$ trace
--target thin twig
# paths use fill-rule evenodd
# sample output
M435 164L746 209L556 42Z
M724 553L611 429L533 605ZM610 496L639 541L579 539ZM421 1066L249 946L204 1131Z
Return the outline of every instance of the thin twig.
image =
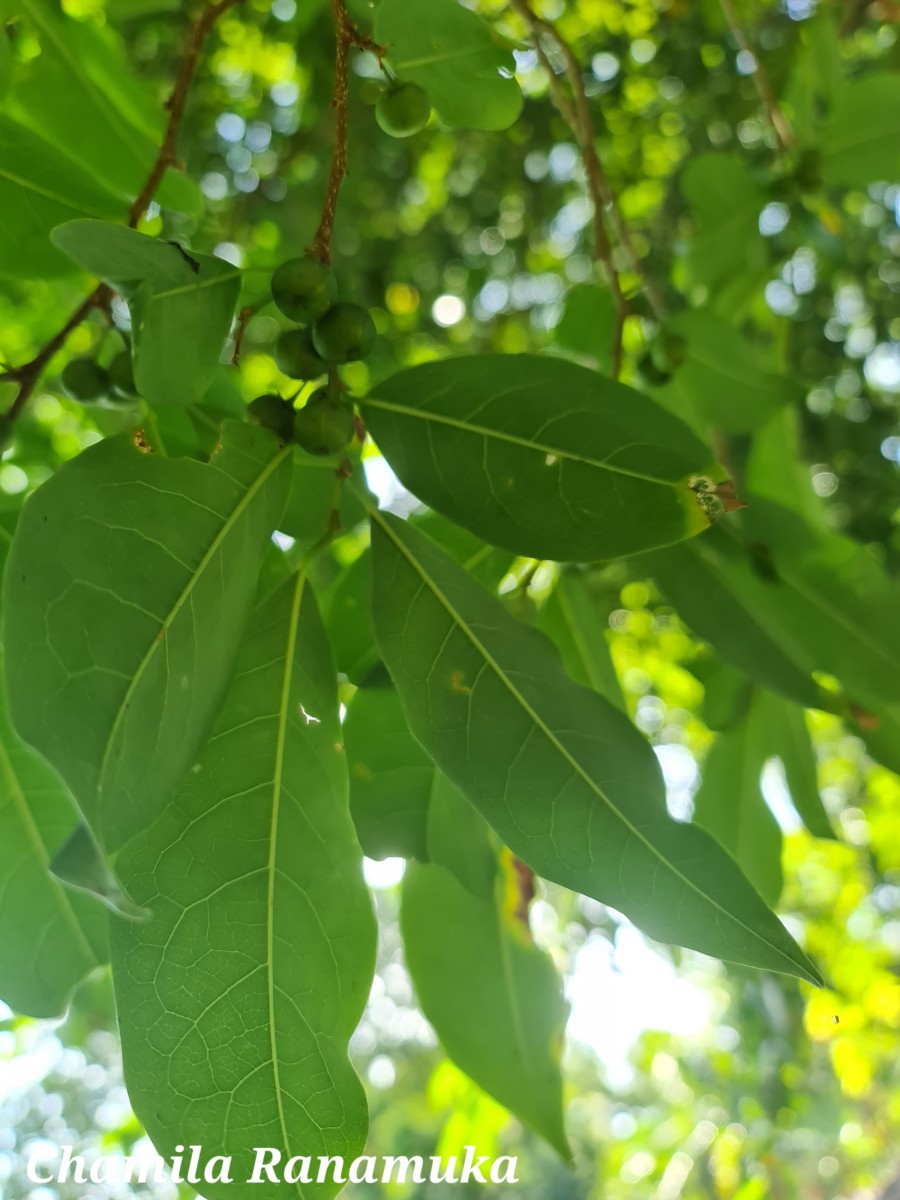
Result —
M243 306L238 313L234 337L234 345L231 362L236 367L240 365L240 359L244 338L249 321L259 308L261 304Z
M220 0L202 11L191 26L185 51L173 89L165 105L170 115L159 152L145 183L130 209L128 227L136 228L161 182L167 169L177 164L176 152L178 136L185 112L188 96L205 40L220 16L241 0Z
M330 0L335 32L335 72L331 105L335 115L334 139L331 166L319 225L309 251L312 256L327 264L331 259L331 246L340 192L347 170L348 100L349 53L351 45L359 43L359 36L346 8L344 0Z
M779 106L768 75L757 52L752 49L747 32L741 22L732 0L720 0L720 6L736 43L741 51L750 56L754 62L753 79L758 95L781 148L787 150L796 148L798 144L794 131Z
M99 284L75 310L60 329L30 361L5 373L4 381L18 381L19 387L16 396L5 415L7 423L3 434L8 436L10 426L18 417L35 389L45 366L65 343L74 329L78 327L95 308L103 308L109 303L112 293L105 284ZM5 438L0 435L0 447Z
M622 288L605 222L608 220L619 245L627 256L631 268L638 277L656 316L665 315L665 302L639 256L596 148L596 135L580 64L572 48L551 22L540 17L530 7L529 0L512 0L512 4L529 26L539 59L547 74L552 101L574 133L583 160L587 182L593 205L593 223L596 255L604 268L615 303L617 316L612 357L612 374L617 377L621 364L623 326L630 309ZM567 95L542 42L542 37L548 38L557 48L562 56L572 98Z
M192 24L185 52L173 90L166 104L170 116L161 146L146 181L129 212L129 226L134 228L146 210L168 167L175 164L175 148L186 105L188 92L195 73L203 43L219 17L241 0L218 0L218 2L204 9ZM62 327L38 352L29 362L4 372L0 381L16 381L19 385L16 396L5 414L4 428L0 434L0 449L9 437L13 423L24 409L49 361L63 347L69 336L96 308L107 310L113 293L107 285L99 284L74 311Z

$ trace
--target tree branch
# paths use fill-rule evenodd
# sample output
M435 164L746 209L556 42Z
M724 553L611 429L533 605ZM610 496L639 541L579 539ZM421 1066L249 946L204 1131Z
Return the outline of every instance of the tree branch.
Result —
M528 0L510 0L529 27L539 59L547 74L552 101L574 133L582 158L593 206L593 222L596 257L603 267L615 302L617 316L612 356L612 375L617 378L621 365L623 326L630 309L622 288L605 222L609 221L617 242L627 256L631 268L637 276L655 314L661 318L665 313L665 301L646 269L636 250L629 230L596 148L596 136L588 98L583 82L581 65L570 45L551 22L538 16L532 9ZM542 37L549 39L562 55L572 98L568 97L542 42Z
M160 149L148 176L129 212L128 226L134 229L146 210L168 167L175 164L175 148L185 110L188 95L203 45L211 29L222 14L241 0L219 0L203 10L191 25L187 44L175 84L166 105L170 115ZM105 284L99 284L74 311L57 333L26 363L3 374L0 381L16 381L19 385L16 396L5 415L4 427L0 434L0 450L8 438L13 424L24 409L37 384L44 369L55 354L63 347L69 336L88 316L94 309L107 307L112 296L112 290Z
M129 227L136 228L160 184L167 169L177 164L176 150L178 137L185 112L188 96L203 46L213 27L224 12L237 4L241 0L219 0L203 10L190 27L187 44L173 89L166 103L169 116L160 150L144 185L129 211Z
M751 56L754 62L753 79L759 97L780 147L786 150L796 148L798 144L794 131L779 107L771 82L758 54L752 49L747 32L741 22L732 0L720 0L721 9L735 41L741 51Z
M359 33L348 12L344 0L330 0L335 32L335 77L330 105L335 115L334 143L331 165L320 222L309 251L311 256L326 264L330 263L333 233L341 187L347 171L348 99L349 53L352 46L371 51L381 56L381 50L371 39Z

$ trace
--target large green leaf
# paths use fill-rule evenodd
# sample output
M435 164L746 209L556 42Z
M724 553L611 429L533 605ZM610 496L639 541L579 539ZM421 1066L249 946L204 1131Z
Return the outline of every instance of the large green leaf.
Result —
M782 835L779 825L764 799L761 788L761 775L769 755L765 717L752 701L749 711L741 722L718 735L703 765L702 781L694 799L694 821L709 832L736 860L767 903L775 904L784 885L781 862Z
M753 701L753 708L764 736L767 756L776 755L781 762L794 807L810 833L821 838L833 839L835 835L823 804L818 785L815 753L809 731L801 708L772 693L758 692Z
M592 595L588 579L577 570L564 570L536 620L537 627L547 634L556 645L567 673L578 684L597 692L624 711L625 703L606 639L609 611Z
M502 130L513 124L521 111L522 95L514 77L515 63L511 50L503 46L483 19L454 0L417 0L414 6L406 0L381 0L377 10L374 31L376 41L386 48L386 58L400 80L414 83L424 88L440 119L448 126L487 130Z
M54 231L53 242L86 270L116 287L128 300L132 319L135 380L140 394L153 403L189 405L199 401L212 383L240 292L241 272L227 261L204 255L188 255L175 245L123 227L96 221L71 221Z
M77 164L34 133L5 116L0 116L0 206L3 236L0 240L0 274L30 278L47 278L73 273L72 263L49 242L50 231L61 222L82 216L114 217L121 211L115 197L100 185Z
M406 961L424 1014L433 1025L450 1058L480 1086L538 1132L566 1158L570 1156L563 1124L560 1060L563 1032L568 1013L559 978L549 957L534 945L528 923L531 877L507 850L492 845L487 825L476 817L468 804L439 772L429 829L432 863L408 865L403 883L401 921ZM461 877L441 858L440 854L468 865L476 856L487 868L476 878L468 868Z
M341 572L323 599L323 614L338 669L353 685L362 686L370 682L373 672L379 669L380 660L372 629L371 612L371 561L368 553L363 553Z
M692 280L710 287L728 284L735 276L751 270L764 260L764 246L757 220L768 198L755 181L743 159L737 156L710 153L693 156L689 159L680 179L681 190L696 218L697 228L686 243L688 268Z
M666 335L683 343L683 360L674 375L675 388L702 427L711 426L727 433L746 433L754 430L780 408L801 397L800 389L789 379L761 369L758 349L727 322L707 310L694 310L676 314L666 324Z
M357 691L349 705L343 729L350 776L350 800L352 816L364 851L370 858L381 859L392 856L428 859L426 833L429 802L436 776L434 764L409 731L399 698L392 687Z
M76 984L106 957L106 912L96 900L65 888L48 870L50 860L75 827L76 815L71 798L55 773L19 740L6 714L5 688L0 687L0 880L0 998L15 1011L35 1017L52 1017L61 1014Z
M757 571L762 569L748 548L722 530L713 530L707 537L654 552L643 560L649 573L656 579L665 596L693 632L711 643L724 660L742 670L748 677L805 707L821 707L825 696L812 677L812 663L804 656L797 656L790 638L779 624L769 604L760 605L759 600L768 600L768 593L760 587Z
M900 641L896 619L898 588L863 546L768 500L753 499L740 526L713 531L708 537L647 556L647 565L687 623L715 646L723 658L741 668L749 677L807 707L833 707L833 703L810 683L813 672L821 672L836 677L849 700L875 713L896 703L896 682L900 664Z
M5 97L9 89L12 72L12 57L9 38L5 33L0 38L0 101Z
M110 28L66 16L46 0L19 0L18 7L27 26L39 41L41 51L18 69L12 101L15 115L55 145L62 152L77 158L90 174L125 201L137 196L156 158L166 116L158 97L129 66L124 43ZM164 204L190 213L200 209L198 186L181 174L168 172L156 197Z
M547 638L518 622L424 536L389 515L373 513L373 612L381 653L396 683L412 733L515 853L546 878L590 895L622 911L651 936L734 961L820 981L816 971L731 860L706 833L668 817L661 774L651 749L624 715L605 699L570 682Z
M578 354L595 359L601 370L608 371L611 365L613 339L617 320L616 303L609 288L597 284L581 283L572 287L566 294L561 318L553 333L559 345Z
M222 699L253 598L259 566L287 494L291 450L279 451L273 436L264 430L225 422L221 448L209 464L142 453L128 434L100 442L69 462L26 501L7 564L3 631L12 718L20 734L55 766L71 790L101 848L112 852L158 813L193 762Z
M132 1103L158 1149L168 1157L178 1144L200 1143L207 1152L233 1155L233 1186L203 1185L205 1196L256 1197L260 1187L246 1184L257 1146L277 1147L283 1157L339 1154L351 1159L362 1152L367 1126L365 1095L347 1057L347 1044L367 1000L374 967L375 927L361 871L361 856L347 808L347 784L333 664L311 590L302 576L289 581L255 610L242 646L237 672L211 739L172 805L121 851L115 864L129 890L153 915L148 923L115 922L111 946L126 1078ZM307 1188L285 1185L266 1194L307 1195ZM325 1186L308 1190L325 1196L338 1188Z
M892 182L900 178L900 78L895 74L876 74L845 83L838 92L830 118L822 132L821 142L823 179L826 183L857 187L880 181Z
M721 478L702 442L683 424L640 393L566 360L528 355L487 355L443 360L405 370L378 386L361 402L368 427L398 477L421 501L490 542L520 554L549 559L592 561L677 542L707 528L710 522L689 483L697 476Z

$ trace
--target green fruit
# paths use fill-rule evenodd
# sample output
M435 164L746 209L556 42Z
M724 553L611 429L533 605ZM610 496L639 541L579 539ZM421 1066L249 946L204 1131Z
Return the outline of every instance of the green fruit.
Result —
M337 296L337 284L333 273L327 265L310 257L291 259L278 267L272 276L271 288L274 301L283 314L299 324L309 324L321 316L331 307Z
M327 363L338 364L363 359L370 353L376 339L376 329L370 313L364 308L352 302L338 302L323 316L316 321L312 331L312 340L316 351Z
M306 329L291 329L281 333L277 339L274 348L274 357L279 370L293 379L304 380L315 379L326 372L326 365L316 351L313 345L311 332Z
M420 86L410 83L401 83L390 88L381 94L377 102L375 113L377 122L381 129L391 136L400 138L414 135L426 127L430 116L431 107L426 93Z
M274 432L282 443L290 441L293 431L293 423L295 412L291 403L274 394L264 394L254 399L248 406L248 416L257 424Z
M106 370L92 359L84 357L71 360L62 370L60 380L63 391L72 399L84 403L90 403L98 400L107 394L110 388L110 379Z
M110 363L108 371L113 390L118 396L131 399L138 396L135 380L131 353L123 349Z
M323 388L316 392L295 415L293 426L294 440L305 450L311 454L320 456L334 454L343 449L351 441L354 431L354 417L351 409L344 404L331 398L327 390Z

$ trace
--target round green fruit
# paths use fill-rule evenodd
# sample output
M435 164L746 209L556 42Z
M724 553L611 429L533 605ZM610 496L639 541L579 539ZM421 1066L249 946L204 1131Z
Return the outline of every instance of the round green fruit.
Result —
M317 378L326 372L326 365L315 349L310 331L306 329L291 329L281 333L277 339L274 348L274 357L279 370L289 377L299 380L309 380Z
M264 394L254 399L248 406L248 415L255 423L274 432L284 444L292 438L295 411L291 403L274 394Z
M351 441L354 431L354 419L352 411L348 406L332 398L324 388L317 391L295 415L293 424L294 440L305 450L311 454L321 456L338 453Z
M62 370L60 380L63 391L72 399L84 403L90 403L99 400L110 391L110 379L106 370L92 359L84 357L71 360Z
M271 288L274 302L283 314L299 324L310 324L325 313L335 301L337 294L337 284L334 274L326 264L309 257L291 259L278 267L272 277Z
M138 396L135 380L131 353L127 350L122 350L109 364L108 372L113 391L119 396L124 398L133 399Z
M382 130L393 137L401 138L411 136L421 131L427 124L430 116L431 106L425 91L414 83L402 83L385 90L378 99L375 110L376 120Z
M337 364L364 359L370 352L376 339L376 328L368 310L352 302L338 302L323 316L316 321L312 331L313 344L317 352L326 363Z

